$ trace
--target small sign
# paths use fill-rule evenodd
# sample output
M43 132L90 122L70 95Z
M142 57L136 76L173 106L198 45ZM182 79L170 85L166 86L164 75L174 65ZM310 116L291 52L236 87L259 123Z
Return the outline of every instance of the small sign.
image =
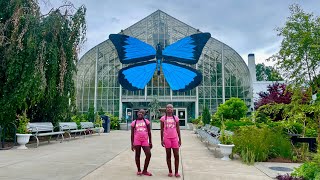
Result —
M131 112L127 112L127 115L130 116L131 116Z

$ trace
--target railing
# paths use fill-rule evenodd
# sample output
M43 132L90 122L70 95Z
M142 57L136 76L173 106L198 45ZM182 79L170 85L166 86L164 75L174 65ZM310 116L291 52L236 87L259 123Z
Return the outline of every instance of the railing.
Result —
M12 122L7 124L2 127L1 125L0 128L0 139L1 143L0 150L7 150L13 148L16 144L16 132L17 130L16 125ZM13 135L14 141L12 146L6 147L5 146L5 142L7 133L10 129L11 127L13 130L14 135L13 133Z

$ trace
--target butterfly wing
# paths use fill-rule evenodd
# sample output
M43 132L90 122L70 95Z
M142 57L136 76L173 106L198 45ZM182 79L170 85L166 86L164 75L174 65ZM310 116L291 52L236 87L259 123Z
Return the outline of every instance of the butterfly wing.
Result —
M118 76L119 82L125 89L133 91L136 90L143 89L146 85L151 79L154 73L157 66L157 63L154 61L147 61L149 62L145 62L129 66L120 70Z
M188 36L172 44L164 49L162 53L165 60L168 61L175 61L190 64L196 64L198 61L204 47L207 42L211 36L210 33L197 33L199 34L194 34L190 36Z
M185 91L190 90L197 86L201 83L202 79L202 74L198 71L190 67L176 63L172 62L162 62L162 70L167 81L171 89L175 91L181 91L181 92Z
M119 34L110 34L109 37L116 49L121 63L125 64L139 62L146 61L155 58L156 52L154 48L150 45L137 39L130 36Z

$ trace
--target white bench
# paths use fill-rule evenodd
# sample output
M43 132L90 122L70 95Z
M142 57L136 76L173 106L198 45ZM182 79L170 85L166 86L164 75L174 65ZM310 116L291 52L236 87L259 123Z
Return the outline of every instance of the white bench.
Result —
M220 143L219 137L220 135L220 128L213 126L207 124L203 127L197 130L199 136L201 141L206 143L206 144L208 148L209 144L216 145Z
M51 136L54 135L58 135L56 140L58 139L61 134L61 143L64 139L64 135L63 137L64 131L54 132L54 127L52 123L50 122L35 122L33 123L28 123L28 124L27 128L32 131L32 136L36 138L37 142L37 148L39 145L39 141L38 137L45 136L50 136L49 140L48 138L48 143L50 143Z
M75 133L74 139L76 135L78 133L79 133L80 137L82 132L84 133L84 137L86 137L86 129L78 129L78 124L77 126L76 122L59 122L59 127L60 131L65 131L69 136L69 141L71 138L71 133Z
M92 133L94 131L98 132L99 136L100 134L100 127L95 127L93 123L91 122L80 122L81 126L82 129L86 129L89 130L89 134L91 129Z

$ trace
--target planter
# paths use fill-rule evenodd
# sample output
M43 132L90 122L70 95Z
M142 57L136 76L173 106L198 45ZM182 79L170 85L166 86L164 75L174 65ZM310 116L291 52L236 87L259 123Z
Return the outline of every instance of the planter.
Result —
M193 124L191 123L187 123L188 127L189 130L193 130Z
M16 134L17 138L17 141L20 146L16 149L28 149L25 145L29 142L30 136L33 134Z
M96 133L104 133L104 128L103 127L99 127L99 129L96 129Z
M152 126L152 130L160 130L161 128L160 123L158 122L152 122L151 125Z
M127 123L120 123L120 130L129 130L130 126L130 124L127 125ZM129 126L129 127L128 128L128 126Z
M229 157L229 156L232 152L232 148L234 147L234 144L230 145L220 144L218 144L220 148L221 152L223 156L224 157L220 159L222 160L229 161L231 160Z
M198 126L195 124L193 124L193 130L196 135L197 133Z

